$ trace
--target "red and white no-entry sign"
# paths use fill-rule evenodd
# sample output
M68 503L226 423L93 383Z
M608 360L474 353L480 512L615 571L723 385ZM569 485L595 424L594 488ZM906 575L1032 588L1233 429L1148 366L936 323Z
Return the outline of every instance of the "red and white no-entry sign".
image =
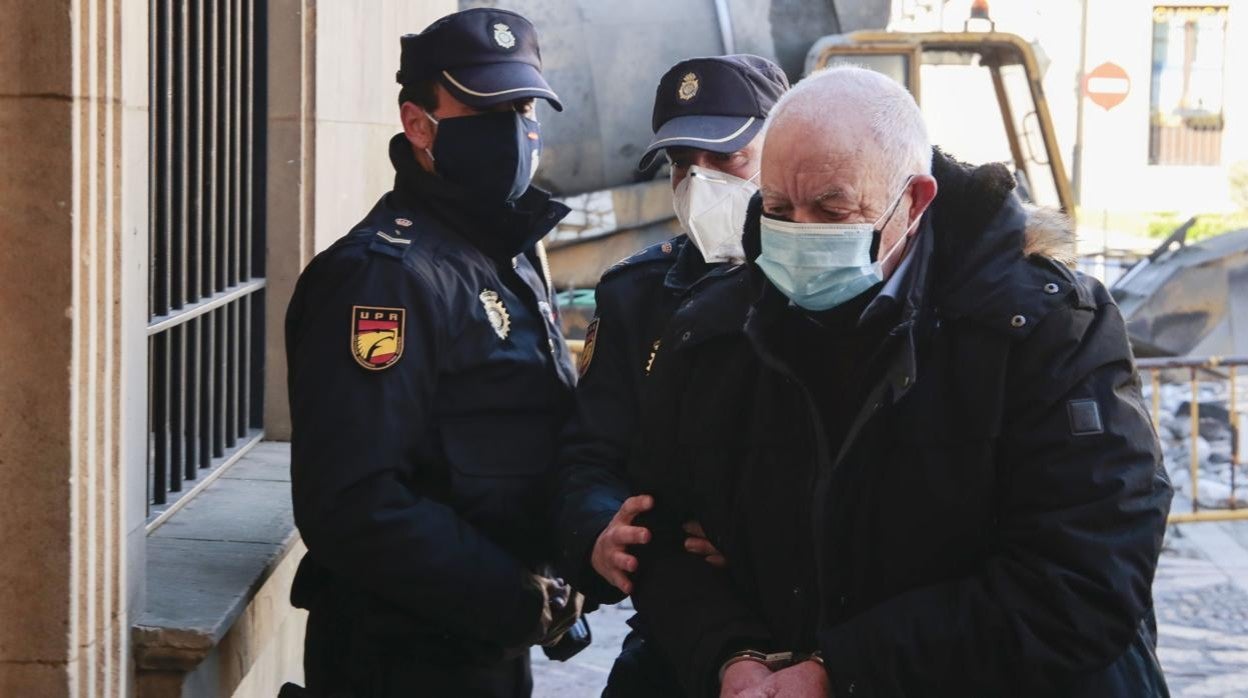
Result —
M1086 75L1084 83L1084 92L1092 102L1108 110L1122 103L1126 98L1130 90L1131 81L1125 70L1118 65L1111 62L1106 62L1096 67Z

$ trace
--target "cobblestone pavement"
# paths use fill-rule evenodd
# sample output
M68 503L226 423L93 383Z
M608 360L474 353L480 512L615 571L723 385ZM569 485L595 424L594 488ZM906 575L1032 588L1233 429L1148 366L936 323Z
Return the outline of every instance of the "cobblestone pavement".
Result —
M1248 549L1242 541L1248 540L1248 523L1227 524L1197 523L1171 528L1154 586L1159 632L1159 655L1173 694L1177 697L1213 696L1230 698L1248 696Z
M593 637L592 644L567 663L551 662L539 651L535 650L532 654L534 681L534 698L586 698L599 696L606 683L607 676L629 629L625 622L634 613L629 599L619 605L600 608L588 617Z
M1154 587L1159 629L1159 654L1174 698L1248 698L1248 522L1233 524L1202 523L1171 527ZM590 616L595 643L568 663L551 663L537 651L534 655L535 698L586 698L599 695L627 629L625 622L633 610L626 604L601 609Z

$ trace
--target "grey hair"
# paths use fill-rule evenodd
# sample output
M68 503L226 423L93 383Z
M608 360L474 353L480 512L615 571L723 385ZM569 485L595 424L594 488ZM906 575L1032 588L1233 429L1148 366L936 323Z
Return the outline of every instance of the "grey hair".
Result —
M914 174L931 174L932 150L922 113L909 91L888 76L860 66L839 64L815 72L804 78L778 100L771 111L768 126L774 125L790 112L809 123L817 123L828 118L827 99L847 102L865 112L873 139L882 152L883 162L895 171L896 187L907 177ZM828 128L836 128L835 123L828 121Z

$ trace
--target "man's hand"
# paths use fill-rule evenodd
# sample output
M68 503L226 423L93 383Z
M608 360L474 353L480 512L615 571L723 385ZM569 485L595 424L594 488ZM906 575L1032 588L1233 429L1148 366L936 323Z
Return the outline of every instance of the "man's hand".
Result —
M734 698L827 698L830 694L830 687L827 674L823 666L815 661L807 660L771 674L759 682L735 694L726 694L721 689L721 698L725 698L730 695ZM724 684L726 688L728 678L726 673Z
M648 495L638 495L627 499L595 542L591 555L591 563L594 571L625 594L631 594L632 584L629 575L637 570L638 560L626 551L627 546L644 544L650 542L651 534L647 528L631 525L637 515L654 508L653 498Z
M739 696L753 695L750 690L766 682L774 674L761 662L750 660L736 661L725 670L721 683L720 698L735 698Z
M703 556L706 562L718 568L726 567L727 562L725 558L709 540L700 523L696 521L691 521L684 524L683 529L690 537L686 538L684 546L688 552Z
M649 495L638 495L626 499L619 510L596 540L591 555L591 565L598 574L625 594L631 594L632 584L629 575L636 572L638 564L637 558L626 551L628 546L648 543L651 537L650 530L632 524L636 516L653 508L655 500ZM710 565L723 568L726 564L726 559L708 539L700 523L692 520L684 525L683 529L688 536L684 543L685 549L691 553L703 556Z

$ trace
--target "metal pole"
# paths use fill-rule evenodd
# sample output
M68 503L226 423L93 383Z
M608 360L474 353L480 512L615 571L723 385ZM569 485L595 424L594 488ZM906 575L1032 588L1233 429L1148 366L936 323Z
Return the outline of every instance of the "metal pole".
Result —
M730 10L726 0L715 0L714 4L724 52L724 55L735 54L735 40L733 30Z
M1190 466L1192 511L1197 512L1198 506L1199 452L1198 448L1199 426L1199 410L1198 369L1194 367L1190 369L1191 391L1190 416L1191 440L1191 449Z
M1231 490L1230 505L1233 510L1237 505L1236 490L1236 473L1239 463L1239 439L1237 409L1236 380L1237 366L1229 366L1229 408L1228 421L1231 428L1232 446L1230 474L1230 482Z
M1152 391L1152 413L1155 429L1160 430L1160 369L1151 369Z
M1084 141L1084 108L1085 98L1083 93L1086 74L1088 0L1081 0L1081 7L1079 69L1076 90L1076 133L1075 142L1072 149L1072 188L1076 205L1082 206L1083 147ZM1075 212L1071 210L1070 215L1074 216Z

